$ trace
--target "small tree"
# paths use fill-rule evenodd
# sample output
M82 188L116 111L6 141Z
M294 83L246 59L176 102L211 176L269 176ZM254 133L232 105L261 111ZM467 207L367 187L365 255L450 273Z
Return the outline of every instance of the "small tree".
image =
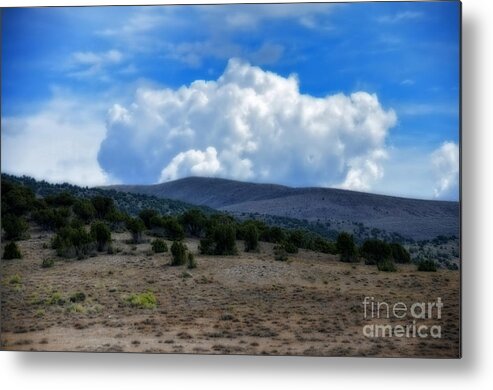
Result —
M76 216L86 223L91 222L95 218L96 210L92 202L86 199L78 199L73 206L73 211Z
M172 266L178 266L183 265L186 263L187 259L187 249L186 245L179 241L174 241L171 247L172 260L171 263Z
M7 260L12 259L18 259L22 258L21 252L20 251L16 243L14 242L10 242L5 246L4 253L2 258Z
M421 260L417 265L417 269L418 271L429 272L435 272L437 271L437 267L436 263L432 260L428 260Z
M191 235L196 237L200 237L207 224L207 218L205 214L201 210L197 209L191 209L182 214L180 218L180 221L184 228L186 232L187 232Z
M379 262L388 260L392 258L392 250L390 245L381 240L375 239L367 240L363 243L360 252L361 256L365 258L365 264L370 265L377 265Z
M11 214L9 214L2 218L2 227L5 232L5 240L18 240L24 238L28 229L28 225L26 221L21 217Z
M197 267L197 264L194 255L190 252L188 253L187 262L187 268L189 269L193 269Z
M170 240L176 241L180 241L184 239L185 237L185 233L182 226L180 224L176 218L172 217L165 217L164 220L164 225L165 233L166 237Z
M139 213L139 217L141 218L145 225L147 229L151 229L152 227L151 220L152 222L153 217L157 217L158 216L158 212L156 210L152 209L144 209Z
M106 250L108 245L111 241L111 232L108 226L104 222L100 221L95 221L91 226L91 234L93 238L97 244L97 250L101 252L102 251Z
M108 214L115 208L113 199L112 199L108 197L100 196L96 196L91 199L91 201L96 211L96 218L101 219L105 219Z
M127 223L127 228L130 232L132 235L132 241L137 244L141 242L142 240L142 234L145 229L145 225L141 219L137 218L130 218Z
M164 241L160 239L156 239L151 242L152 250L156 253L161 253L166 252L168 251L168 247L165 241Z
M343 262L358 262L356 247L354 241L353 236L345 232L343 232L338 235L337 242L336 247L337 245L337 250L340 255L340 260Z
M408 263L412 260L411 259L409 252L400 244L396 243L391 243L393 244L390 244L392 252L392 256L395 262L398 263Z
M245 251L247 252L254 251L258 250L258 246L259 234L258 230L254 224L247 224L244 229L244 239Z

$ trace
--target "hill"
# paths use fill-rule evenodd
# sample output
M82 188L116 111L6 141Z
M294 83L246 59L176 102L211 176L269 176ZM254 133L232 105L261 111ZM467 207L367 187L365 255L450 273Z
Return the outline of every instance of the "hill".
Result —
M213 178L190 177L174 181L153 185L119 185L104 188L131 193L135 193L182 201L192 204L210 207L237 215L248 215L271 216L302 220L324 226L328 230L352 230L360 236L372 236L381 231L397 235L410 240L430 240L439 236L460 236L460 208L458 202L424 200L403 198L329 188L295 188L271 184L260 184Z

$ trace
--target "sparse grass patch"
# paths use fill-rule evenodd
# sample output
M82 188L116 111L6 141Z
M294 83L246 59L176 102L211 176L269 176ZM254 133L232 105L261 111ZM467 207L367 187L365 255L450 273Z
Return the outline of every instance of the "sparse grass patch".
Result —
M86 311L86 309L82 304L78 303L71 303L67 308L67 312L71 313L75 313L84 314Z
M155 296L152 292L148 291L148 292L137 294L132 294L124 299L130 306L148 309L154 309L157 305L157 300Z
M49 305L57 305L61 306L65 304L65 300L62 296L58 291L54 291L56 292L53 292L49 299L48 299L46 303Z

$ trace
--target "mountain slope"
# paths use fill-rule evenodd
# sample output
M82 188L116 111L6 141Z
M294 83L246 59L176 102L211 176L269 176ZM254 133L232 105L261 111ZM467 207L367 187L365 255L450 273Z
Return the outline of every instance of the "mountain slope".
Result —
M410 199L328 188L294 188L277 185L248 183L222 179L191 177L157 185L141 186L122 185L109 187L116 190L178 200L193 204L206 206L236 214L257 214L302 219L323 224L329 228L339 230L344 229L355 230L364 228L379 229L398 234L406 238L419 240L432 239L439 235L450 236L459 236L459 202L450 202Z

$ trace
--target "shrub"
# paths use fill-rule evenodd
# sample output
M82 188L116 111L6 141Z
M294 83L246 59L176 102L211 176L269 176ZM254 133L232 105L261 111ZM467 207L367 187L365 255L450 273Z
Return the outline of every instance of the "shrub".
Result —
M86 223L90 222L94 219L96 214L96 210L93 204L90 200L84 199L79 199L74 203L73 207L73 211L76 216Z
M75 199L73 195L66 191L61 192L55 195L50 195L45 197L45 200L47 204L52 206L59 207L70 207L75 204Z
M386 258L386 259L378 261L377 263L377 267L379 271L388 272L394 272L397 270L393 261L391 258Z
M70 210L66 208L55 209L49 208L45 208L37 211L33 213L33 218L39 225L45 229L52 230L57 230L61 228L69 225Z
M54 259L43 259L42 264L41 263L42 268L49 268L53 267L55 263Z
M5 246L3 256L2 258L7 260L12 259L18 259L22 258L21 252L20 251L16 243L14 242L10 242Z
M294 230L289 233L287 241L289 242L298 248L304 248L306 245L305 234L303 231L299 230Z
M169 240L178 241L183 240L185 237L185 233L183 229L183 228L175 217L164 217L163 220L163 226L165 231L165 235Z
M150 209L143 209L139 214L139 216L144 223L147 229L151 229L152 225L151 222L153 218L154 217L158 216L158 212L156 210Z
M288 259L288 254L284 246L285 245L278 245L274 246L274 256L275 260L280 261L287 261Z
M164 241L160 239L156 239L151 242L152 250L156 253L161 253L166 252L168 251L168 247L165 241Z
M205 214L201 210L195 209L191 209L182 214L180 218L180 221L186 231L191 235L196 237L200 237L205 229L207 222L207 218Z
M193 269L197 267L197 264L194 255L192 253L188 253L187 264L187 268L189 269Z
M82 258L87 257L94 248L94 241L91 235L83 228L74 228L69 226L61 229L58 232L55 236L52 242L52 246L57 252L58 256L70 258L75 257Z
M331 242L320 237L315 237L317 238L314 238L311 244L309 249L318 252L330 254L336 254L337 252L337 248L335 243Z
M361 256L365 258L365 264L370 265L377 265L380 261L385 261L392 258L392 249L390 245L380 240L374 239L370 240L366 240L363 244L360 251Z
M171 262L172 267L173 266L180 266L185 264L187 260L187 247L183 243L175 240L171 246L172 261Z
M137 294L132 294L126 298L126 302L130 304L131 306L141 308L148 309L152 309L156 307L157 305L157 300L155 296L152 292L148 291L148 292Z
M338 252L340 255L340 261L345 262L358 262L356 247L354 241L353 236L345 232L343 232L338 235L336 247Z
M210 226L207 232L206 238L200 241L200 248L201 253L215 255L232 255L237 253L236 244L236 230L233 224L227 223L229 224L221 224Z
M276 226L276 227L267 228L261 233L260 238L261 241L269 242L274 243L279 243L285 240L286 238L284 232L281 228Z
M85 293L81 292L77 292L73 294L72 294L69 299L71 303L76 303L85 301L86 297Z
M2 218L2 227L5 232L5 240L18 240L26 237L26 233L28 229L28 225L26 221L21 217L11 214L9 214Z
M411 259L409 252L400 244L396 243L391 243L393 244L390 244L392 252L392 256L395 262L398 263L408 263L412 260Z
M19 216L21 216L27 213L33 209L36 202L35 196L32 190L27 187L15 184L3 179L2 180L1 184L2 190L1 198L2 212L2 217L8 214L13 214Z
M258 245L259 233L257 227L253 224L247 224L244 229L244 239L245 251L247 252L254 251L258 250Z
M97 244L97 250L101 252L108 248L108 245L111 241L111 232L109 228L105 223L100 221L95 221L91 226L91 235Z
M145 228L145 225L141 219L137 218L130 218L127 223L127 228L130 232L132 235L132 241L135 243L140 243L142 240L142 234Z
M429 272L435 272L437 271L437 267L436 263L432 260L420 260L417 265L417 269L418 271Z
M298 247L291 242L289 241L285 241L281 243L285 251L290 254L295 254L299 252Z
M112 199L108 197L100 196L96 196L91 199L92 203L96 212L96 218L101 219L105 219L110 212L115 208L113 199Z

